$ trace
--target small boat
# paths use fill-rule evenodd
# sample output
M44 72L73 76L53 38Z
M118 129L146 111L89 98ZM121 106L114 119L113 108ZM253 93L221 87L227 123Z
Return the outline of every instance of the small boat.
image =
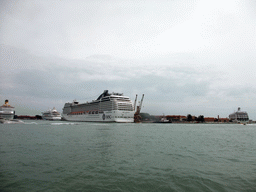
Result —
M169 123L170 122L166 117L162 117L164 118L161 118L160 123Z
M153 123L172 123L172 121L168 120L165 116L164 114L163 117L159 120Z

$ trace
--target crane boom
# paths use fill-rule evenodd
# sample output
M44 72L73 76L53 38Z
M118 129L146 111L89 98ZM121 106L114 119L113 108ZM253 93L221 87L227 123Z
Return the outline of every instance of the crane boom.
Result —
M134 122L137 123L141 122L142 118L140 115L140 112L142 107L142 103L144 98L144 94L143 93L142 98L140 102L139 106L137 106L137 108L134 114ZM135 109L137 98L137 94L136 96L134 108Z
M142 103L144 98L144 94L143 93L142 98L140 104L140 109L141 111Z
M139 95L136 94L134 105L134 112L136 108L137 96Z

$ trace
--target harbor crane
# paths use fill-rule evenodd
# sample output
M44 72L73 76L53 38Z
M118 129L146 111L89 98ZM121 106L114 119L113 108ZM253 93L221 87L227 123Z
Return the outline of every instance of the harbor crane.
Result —
M142 98L140 102L139 107L138 105L135 113L134 116L134 122L137 123L141 122L142 118L140 115L140 112L141 110L144 97L144 93L142 96ZM136 96L134 106L134 111L136 107L137 95Z

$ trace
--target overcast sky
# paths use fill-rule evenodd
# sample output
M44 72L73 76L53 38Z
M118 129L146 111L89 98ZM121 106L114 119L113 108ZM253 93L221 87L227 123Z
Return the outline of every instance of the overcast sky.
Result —
M0 102L4 103L4 99L9 99L11 105L15 106L17 115L26 114L35 115L55 106L60 112L65 102L71 102L75 99L80 102L90 101L97 98L106 88L111 92L120 92L134 100L136 94L140 95L145 94L142 111L155 115L203 115L207 117L227 117L239 107L243 110L248 112L250 119L256 120L256 64L256 1L250 0L158 0L154 1L100 0L46 0L42 1L32 0L1 0L0 5Z

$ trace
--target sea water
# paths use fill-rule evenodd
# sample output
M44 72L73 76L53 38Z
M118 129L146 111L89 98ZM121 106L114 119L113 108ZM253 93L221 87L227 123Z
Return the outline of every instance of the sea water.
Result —
M25 121L25 124L0 124L0 191L119 191L146 191L219 191L256 191L256 125L220 124L180 124L130 123L124 124L120 123L91 123L85 122L77 123L60 121L56 122L46 121Z

